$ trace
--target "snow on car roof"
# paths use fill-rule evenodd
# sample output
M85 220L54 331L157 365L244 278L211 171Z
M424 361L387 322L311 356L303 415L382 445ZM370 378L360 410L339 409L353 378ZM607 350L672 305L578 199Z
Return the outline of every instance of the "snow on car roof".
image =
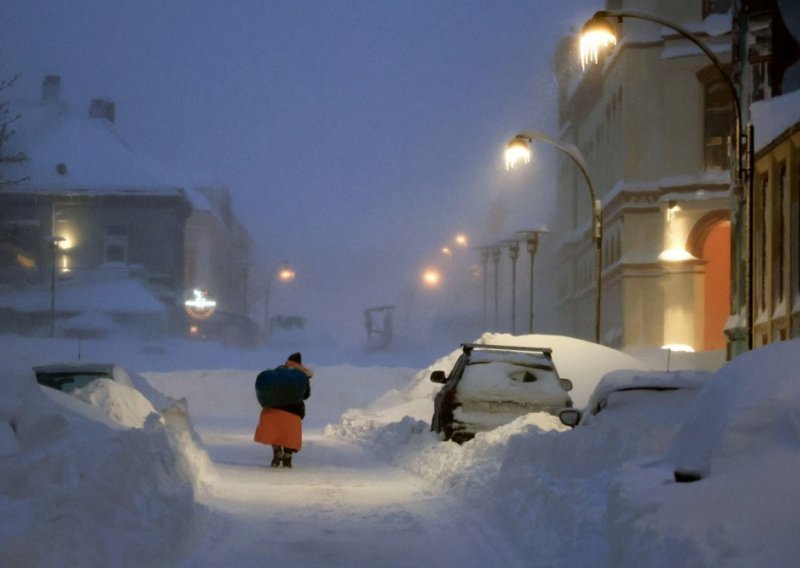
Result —
M712 373L704 371L654 372L628 370L612 371L604 376L598 384L588 402L587 408L593 408L596 403L615 391L641 389L701 389L707 382Z
M534 352L516 351L494 350L480 350L476 349L471 352L469 359L469 363L480 363L500 361L516 364L542 366L548 369L554 369L554 365L551 359L547 356Z
M57 363L37 366L33 368L34 372L44 374L67 373L81 372L86 373L106 373L111 374L115 365L108 363L72 363Z

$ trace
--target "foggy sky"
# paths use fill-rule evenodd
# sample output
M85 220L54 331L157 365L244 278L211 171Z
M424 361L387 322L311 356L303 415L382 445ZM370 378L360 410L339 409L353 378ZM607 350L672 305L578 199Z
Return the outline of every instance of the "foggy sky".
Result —
M42 78L49 73L62 76L62 97L79 109L88 107L90 98L107 97L116 101L116 129L136 150L207 183L223 184L231 190L237 211L269 260L290 259L306 277L306 290L345 281L349 273L365 286L355 304L392 302L390 286L415 277L415 271L458 231L468 232L474 244L484 244L551 221L553 169L541 164L510 175L503 169L502 147L518 131L531 127L555 134L556 85L549 63L557 42L603 5L600 0L385 0L212 2L145 0L79 1L5 0L0 18L0 74L21 76L11 95L15 98L39 98Z

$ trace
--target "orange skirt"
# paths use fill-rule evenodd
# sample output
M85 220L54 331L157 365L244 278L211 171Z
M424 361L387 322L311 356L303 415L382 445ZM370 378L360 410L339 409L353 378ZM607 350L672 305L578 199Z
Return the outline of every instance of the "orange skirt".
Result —
M282 410L271 408L263 408L261 412L259 422L254 435L254 441L268 445L276 445L300 451L302 444L302 421L299 416Z

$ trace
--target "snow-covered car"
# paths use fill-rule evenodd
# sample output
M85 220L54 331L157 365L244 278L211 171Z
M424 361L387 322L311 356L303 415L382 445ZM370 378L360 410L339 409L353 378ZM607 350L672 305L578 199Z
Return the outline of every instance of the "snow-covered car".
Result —
M462 352L448 376L441 370L432 371L430 378L432 382L444 385L434 398L434 412L431 422L431 430L440 434L442 439L462 443L471 439L478 431L487 431L512 421L520 416L534 412L544 412L558 416L560 410L573 405L568 392L572 387L571 380L560 378L552 357L552 350L548 348L523 347L466 343L462 345Z
M89 396L86 387L97 385L100 380L112 381L115 388L127 388L137 392L133 396L141 396L148 400L154 409L161 412L174 406L176 401L152 387L148 381L140 375L114 363L96 362L66 362L41 365L32 368L37 382L41 385L73 395L80 393Z
M559 411L559 417L562 423L572 427L589 424L600 414L612 410L615 418L631 426L634 416L653 423L662 421L666 424L676 425L684 419L692 403L708 380L709 373L701 371L665 372L617 371L604 376L590 397L587 405L583 410L568 408Z
M61 391L68 392L81 388L93 381L99 379L115 380L127 386L131 386L130 380L126 372L110 363L60 363L37 366L33 368L38 383Z

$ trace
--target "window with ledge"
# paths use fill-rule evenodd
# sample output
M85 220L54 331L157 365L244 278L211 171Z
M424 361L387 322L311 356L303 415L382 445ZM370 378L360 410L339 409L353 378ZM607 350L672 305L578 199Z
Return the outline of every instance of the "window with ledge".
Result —
M766 234L766 215L767 211L766 202L768 193L769 175L765 172L757 177L755 186L753 226L754 234L753 238L754 270L754 302L762 312L766 312L766 269L767 265Z
M705 84L704 136L705 152L705 166L707 170L726 170L730 168L731 156L731 145L733 122L732 100L730 90L721 78L717 78Z
M122 225L107 225L104 238L104 262L111 262L127 263L128 259L128 230L126 226Z
M784 264L785 260L784 251L784 204L787 182L787 172L786 161L779 163L776 169L778 173L775 186L772 191L771 218L772 246L772 292L775 305L784 301Z
M789 232L790 244L790 261L793 268L791 275L794 281L795 294L800 296L800 147L793 149L793 162L794 181L790 187L790 228ZM795 304L795 310L800 309L800 305Z
M703 0L703 19L712 14L725 14L729 12L732 4L732 0Z

